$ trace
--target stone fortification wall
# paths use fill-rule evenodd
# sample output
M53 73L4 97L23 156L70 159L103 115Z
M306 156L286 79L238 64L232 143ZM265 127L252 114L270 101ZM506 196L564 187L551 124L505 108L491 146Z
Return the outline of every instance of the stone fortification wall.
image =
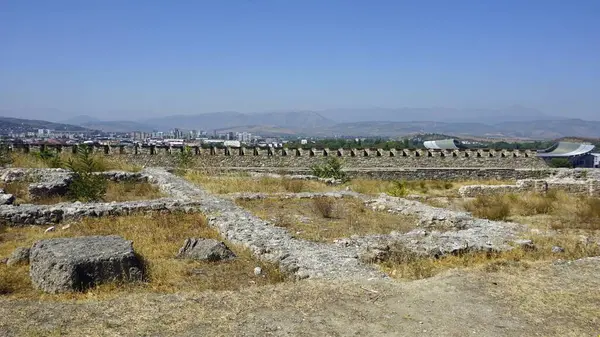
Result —
M280 148L276 149L255 147L227 148L206 148L197 146L189 148L194 157L194 167L271 167L306 168L328 157L338 157L343 160L346 168L446 168L450 167L473 168L543 168L548 166L530 150L488 150L484 149L452 150L396 149L389 150L377 149L322 149ZM146 166L174 167L178 159L175 154L183 152L183 147L135 146L112 146L95 146L93 151L111 156L124 156L128 161ZM44 150L60 152L76 152L77 146L13 144L11 149L16 152L34 153Z

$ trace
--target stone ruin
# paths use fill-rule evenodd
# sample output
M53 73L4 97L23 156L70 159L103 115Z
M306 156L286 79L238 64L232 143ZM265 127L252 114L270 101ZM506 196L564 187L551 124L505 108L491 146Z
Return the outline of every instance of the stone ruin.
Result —
M379 279L388 277L370 262L385 261L393 247L400 246L413 254L436 257L470 251L504 251L520 245L519 235L526 231L526 226L515 223L478 219L467 213L433 207L416 201L382 195L375 198L350 191L330 193L299 193L276 196L289 198L344 197L358 198L374 210L400 214L416 215L419 219L418 228L408 233L391 232L359 237L341 238L334 243L314 242L295 238L286 230L261 219L234 203L234 198L266 198L274 196L254 193L231 196L216 196L162 168L149 168L134 174L120 172L104 173L113 179L143 179L155 184L170 197L151 201L116 203L67 203L55 205L0 205L0 219L11 226L52 224L83 217L129 214L133 212L160 211L176 211L201 212L207 217L209 226L215 228L227 241L247 248L258 258L277 264L282 272L294 279L316 278L331 279ZM136 262L131 244L120 238L97 237L78 240L72 239L42 240L31 248L29 257L32 281L42 290L52 292L80 289L111 280L132 281L143 279L143 267ZM189 238L178 254L180 258L196 258L212 260L226 260L235 256L221 243L199 238ZM87 252L81 248L86 239L93 245L110 242L114 247L111 251L115 258L106 260L105 256L93 249ZM68 180L64 171L55 170L64 180L55 179L58 186ZM1 177L26 176L31 173L5 173ZM42 184L49 190L53 186L46 181ZM65 266L56 270L55 265Z
M462 186L459 190L460 197L472 197L514 193L532 192L541 193L545 193L550 190L564 191L570 194L583 195L592 197L596 197L600 196L600 172L593 170L556 170L555 175L545 179L525 179L519 180L513 185L474 185Z

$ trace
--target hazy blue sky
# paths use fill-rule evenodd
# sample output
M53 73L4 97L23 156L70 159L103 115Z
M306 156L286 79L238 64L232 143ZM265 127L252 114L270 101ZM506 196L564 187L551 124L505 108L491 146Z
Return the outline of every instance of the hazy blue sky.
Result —
M540 109L551 114L600 119L600 26L600 0L571 0L408 1L394 0L355 1L345 0L210 0L135 1L131 0L0 0L0 110L10 110L28 117L43 117L45 109L59 109L66 115L99 114L101 118L137 118L170 114L234 110L242 112L379 106L384 107L477 107L496 108L517 104Z

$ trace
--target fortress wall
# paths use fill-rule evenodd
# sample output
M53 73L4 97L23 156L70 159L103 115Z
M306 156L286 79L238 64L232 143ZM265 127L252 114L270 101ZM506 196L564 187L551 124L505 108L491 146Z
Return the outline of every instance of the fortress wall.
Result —
M535 156L535 152L527 150L437 150L415 149L327 149L281 148L277 149L253 147L229 148L190 147L189 151L193 154L193 167L237 167L306 168L322 162L329 157L336 157L342 160L345 168L351 169L370 168L516 168L537 169L546 168L547 164L541 159ZM93 152L111 156L123 156L129 161L139 165L172 167L177 165L177 153L184 151L184 147L146 146L95 146ZM42 150L73 153L77 146L36 145L14 144L11 149L17 152L34 153Z

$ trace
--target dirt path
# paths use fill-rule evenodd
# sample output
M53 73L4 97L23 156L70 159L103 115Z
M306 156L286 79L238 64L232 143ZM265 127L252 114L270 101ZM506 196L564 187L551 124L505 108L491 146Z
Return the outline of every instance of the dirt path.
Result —
M498 271L454 271L429 279L410 282L388 282L384 281L357 283L303 281L247 289L237 292L221 292L187 293L167 295L151 294L129 294L108 300L54 301L49 298L39 301L10 300L0 297L0 335L5 336L222 336L468 336L597 336L600 332L600 259L591 259L584 262L570 264L503 267Z

